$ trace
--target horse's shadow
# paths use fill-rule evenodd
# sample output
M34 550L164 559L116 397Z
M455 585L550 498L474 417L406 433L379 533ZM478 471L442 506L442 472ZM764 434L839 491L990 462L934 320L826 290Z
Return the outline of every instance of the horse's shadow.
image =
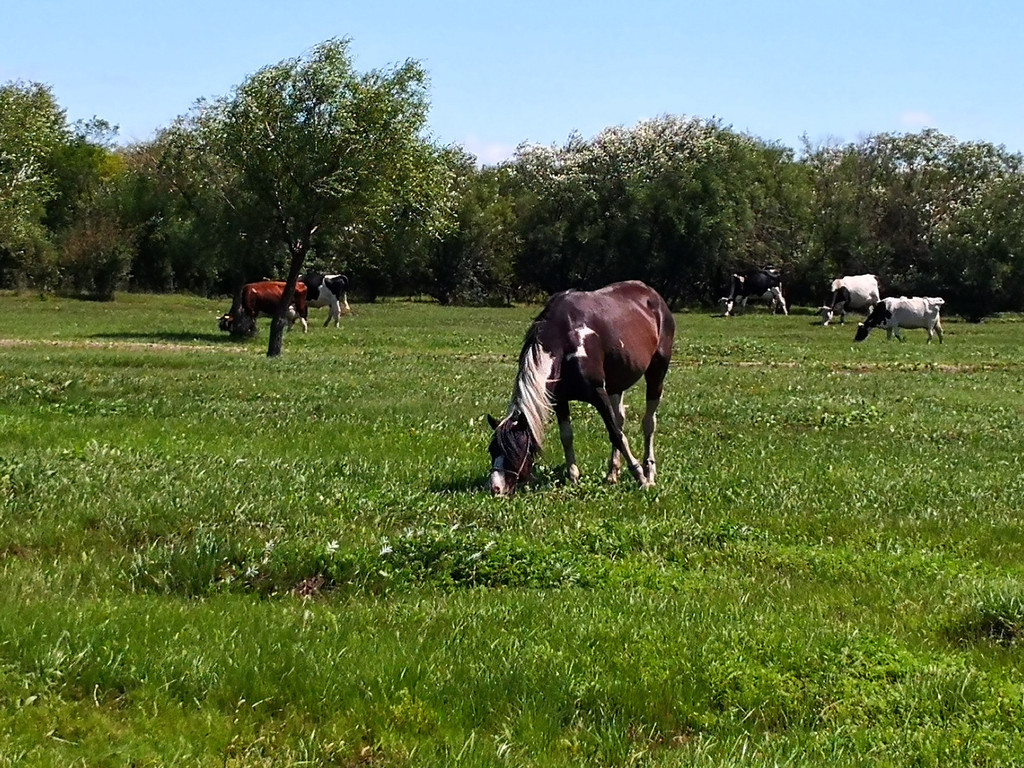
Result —
M526 492L535 492L565 489L583 492L592 487L601 488L611 488L608 484L591 480L574 483L570 480L564 467L540 469L534 477L522 483L520 490ZM474 494L483 493L489 495L489 481L490 473L466 473L460 477L450 478L437 478L429 484L428 489L431 493L441 495Z
M488 487L488 474L468 473L460 477L450 478L439 478L432 481L428 487L431 493L445 495L476 493L486 491Z

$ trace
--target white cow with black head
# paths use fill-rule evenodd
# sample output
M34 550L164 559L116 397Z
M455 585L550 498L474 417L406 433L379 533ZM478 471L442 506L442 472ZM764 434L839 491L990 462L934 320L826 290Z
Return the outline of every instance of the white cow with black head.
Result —
M864 322L859 324L854 340L861 341L866 339L873 328L881 328L886 330L888 340L894 336L902 342L901 328L915 329L920 328L928 331L928 344L936 333L941 344L943 340L943 330L941 325L940 310L944 303L944 299L937 297L906 297L894 298L890 297L882 300L876 304Z

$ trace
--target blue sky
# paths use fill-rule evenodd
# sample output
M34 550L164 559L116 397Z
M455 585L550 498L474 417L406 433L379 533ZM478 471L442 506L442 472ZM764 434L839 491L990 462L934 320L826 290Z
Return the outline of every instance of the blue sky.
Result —
M1024 80L1024 57L1019 50L1024 21L1024 2L921 0L852 2L689 0L463 2L443 0L432 2L282 0L180 0L176 2L5 2L0 27L0 83L19 80L47 83L71 120L97 116L119 126L121 141L147 140L202 98L224 96L260 67L303 54L318 42L334 37L350 37L354 63L361 72L417 59L430 75L430 136L440 144L459 143L488 163L508 157L519 143L562 144L575 131L588 139L604 128L669 114L716 118L734 128L799 150L804 134L812 143L856 141L877 132L913 132L929 126L962 140L983 140L1024 153L1024 101L1016 90Z

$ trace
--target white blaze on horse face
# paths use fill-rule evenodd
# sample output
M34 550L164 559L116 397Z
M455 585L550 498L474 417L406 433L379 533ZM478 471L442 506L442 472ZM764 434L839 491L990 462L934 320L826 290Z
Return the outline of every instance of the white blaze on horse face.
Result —
M586 338L595 334L595 331L586 325L582 325L572 330L570 337L576 342L577 346L575 350L567 356L569 359L576 358L587 358L587 353L585 347Z
M492 494L499 495L505 495L508 489L506 483L504 469L504 456L496 457L492 466L492 472L490 478L490 485Z

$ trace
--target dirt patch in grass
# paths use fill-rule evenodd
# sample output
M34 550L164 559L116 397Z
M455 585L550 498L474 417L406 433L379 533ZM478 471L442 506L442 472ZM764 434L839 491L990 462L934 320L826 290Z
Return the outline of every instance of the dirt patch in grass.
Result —
M221 345L199 344L190 344L166 342L142 342L78 340L74 341L60 340L20 339L0 339L0 348L43 347L48 347L72 349L115 349L133 351L218 351L229 348ZM240 349L243 347L229 347L234 349Z

